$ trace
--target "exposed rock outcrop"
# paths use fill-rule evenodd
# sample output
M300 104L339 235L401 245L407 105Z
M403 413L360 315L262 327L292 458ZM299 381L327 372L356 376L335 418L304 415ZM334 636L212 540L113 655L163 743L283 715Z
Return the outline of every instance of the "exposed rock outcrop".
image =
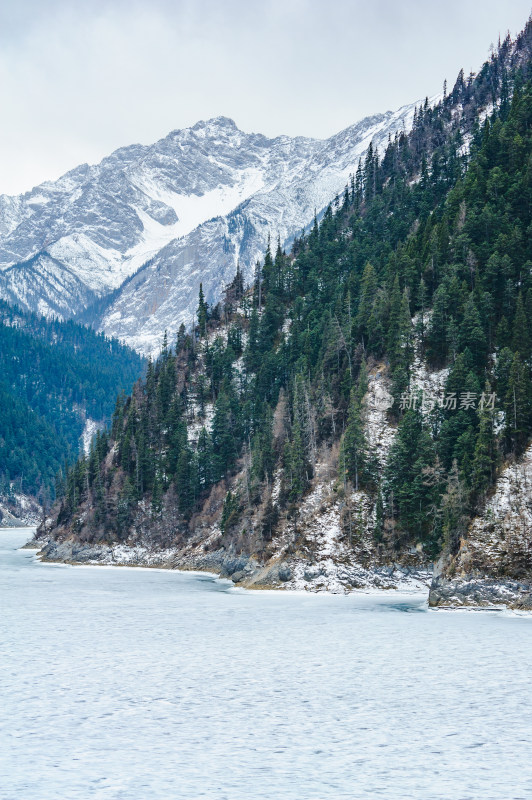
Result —
M444 555L436 567L429 602L432 607L453 606L494 606L503 605L513 608L532 610L532 444L520 460L505 467L498 480L493 494L486 504L483 513L474 519L466 536L461 541L457 555Z
M31 526L38 525L42 518L42 509L38 502L33 498L22 494L14 492L8 496L0 496L0 528L12 527Z

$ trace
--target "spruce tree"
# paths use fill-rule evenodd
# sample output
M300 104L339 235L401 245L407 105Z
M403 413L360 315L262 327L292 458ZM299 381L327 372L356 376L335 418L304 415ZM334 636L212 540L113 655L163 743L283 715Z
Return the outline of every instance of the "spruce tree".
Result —
M197 316L199 333L200 337L204 337L206 335L207 329L208 312L207 305L204 298L203 288L202 283L200 283L199 292L199 299L198 303Z
M364 426L364 396L367 390L367 379L365 365L363 362L357 384L351 391L351 395L346 428L342 443L340 455L340 466L345 472L346 476L352 483L357 492L361 486L367 486L372 476L371 461Z
M528 322L521 291L517 299L513 326L512 349L516 352L518 352L523 360L529 360L531 351L531 341Z
M377 288L377 278L373 266L368 262L365 266L360 288L360 298L355 323L359 335L367 344L369 333L369 325L374 305Z
M185 445L179 454L176 472L176 488L178 493L179 509L186 519L189 517L193 509L195 500L194 486L192 468L192 454L189 447Z
M520 354L516 352L513 358L508 381L508 389L506 394L504 407L505 415L505 436L507 448L517 454L521 452L530 434L531 425L532 393L530 370L527 364L523 364Z
M479 427L472 465L472 472L471 485L474 498L482 499L493 482L496 468L496 442L494 430L494 411L484 406L478 410L479 418ZM487 398L491 395L491 387L487 382L484 393Z
M433 444L419 409L408 409L404 415L399 425L397 434L391 448L385 473L388 498L392 495L398 510L398 518L402 530L418 541L424 542L429 541L432 521L427 511L436 506L441 490L439 474L434 481L432 473L436 465L436 456Z

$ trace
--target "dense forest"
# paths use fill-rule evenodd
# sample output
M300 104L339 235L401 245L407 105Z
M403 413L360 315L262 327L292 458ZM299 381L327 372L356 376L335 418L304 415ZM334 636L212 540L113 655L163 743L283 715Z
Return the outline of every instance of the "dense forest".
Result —
M87 417L104 424L110 423L116 395L122 391L129 391L143 369L143 360L138 354L119 343L71 321L49 320L20 310L0 301L0 460L0 494L7 496L13 491L52 498L57 473L64 468L65 461L70 462L78 457L80 437Z
M110 429L96 438L89 457L79 459L60 486L57 527L94 541L127 539L140 512L154 520L175 508L175 527L183 538L222 490L218 524L224 536L253 526L253 536L268 542L275 534L280 515L292 515L312 483L320 451L334 452L338 491L364 492L373 501L373 539L391 551L417 543L430 557L455 548L471 517L483 505L503 461L520 456L532 431L532 386L530 372L532 349L532 25L514 43L508 37L476 76L460 73L454 87L434 108L427 101L416 110L412 132L397 135L382 154L370 148L343 192L286 255L279 244L268 249L252 286L245 287L239 270L219 306L208 308L200 290L196 327L189 333L182 327L129 396L119 395ZM367 436L367 377L376 364L384 364L392 397L387 420L396 433L384 467ZM443 397L431 400L412 391L412 366L418 357L445 378ZM280 488L274 497L271 487L277 479Z

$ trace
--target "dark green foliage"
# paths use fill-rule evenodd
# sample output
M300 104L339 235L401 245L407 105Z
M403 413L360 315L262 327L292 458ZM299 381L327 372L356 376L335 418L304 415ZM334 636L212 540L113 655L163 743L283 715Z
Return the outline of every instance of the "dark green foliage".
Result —
M143 359L136 353L117 342L71 321L48 320L12 307L0 300L0 475L17 483L18 490L33 494L53 487L55 476L66 458L71 459L78 454L80 436L84 426L83 408L88 417L106 424L110 422L117 394L129 390L142 371Z
M419 409L411 409L406 411L400 423L398 431L390 452L385 475L387 492L392 515L397 517L402 529L414 534L417 540L427 544L434 544L434 510L438 507L442 489L442 474L432 439Z
M239 514L239 502L237 496L230 491L229 490L224 500L221 520L220 523L220 529L223 534L237 523Z
M446 489L441 501L442 517L442 534L444 547L453 555L457 552L461 537L465 534L469 522L468 509L467 491L459 476L458 466L455 460L447 477Z
M351 390L350 402L347 419L347 423L340 454L340 466L344 471L346 476L353 484L356 491L362 487L366 488L370 487L375 476L375 469L374 458L370 453L365 432L364 403L364 397L367 391L367 377L365 364L362 364L357 383Z
M494 412L486 408L482 408L479 412L479 423L472 465L471 486L474 498L482 499L494 480L497 464L497 446L494 428ZM486 396L491 395L491 387L486 383L485 392Z
M411 134L398 133L381 154L371 146L346 190L294 244L291 255L269 245L263 262L257 268L253 287L245 291L239 268L220 305L209 311L200 290L198 321L199 342L179 330L176 351L165 349L131 399L118 404L111 433L117 445L113 468L127 475L137 499L149 494L159 508L161 492L174 485L181 514L189 520L206 500L216 481L225 485L242 469L248 505L263 503L262 536L269 539L284 505L290 513L311 485L321 447L340 445L339 472L347 486L366 490L375 503L375 540L418 543L435 556L443 543L453 551L469 517L491 490L499 462L510 454L522 453L532 430L531 350L532 278L532 89L526 82L532 75L532 25L528 25L512 51L506 40L476 77L459 76L453 89L433 109L426 103L417 109ZM388 418L399 426L384 476L378 474L377 455L369 446L366 425L366 362L371 369L378 359L387 367L395 402ZM445 393L456 401L438 405L429 413L400 407L399 400L410 391L415 358L425 358L432 367L449 369ZM67 476L65 505L72 512L84 494L82 465ZM236 500L227 494L222 522L225 531ZM480 126L476 119L493 100L500 105ZM205 332L215 332L222 320L228 336L206 340ZM88 484L98 506L99 483L91 476ZM279 477L281 491L273 503L271 485ZM479 402L493 391L495 409Z
M270 541L273 537L279 517L279 511L277 505L273 503L271 496L267 500L261 520L261 530L262 538L266 541Z
M508 379L508 387L504 401L505 419L505 438L508 449L517 454L521 453L530 435L532 427L532 391L530 365L521 359L520 353L516 352L513 357Z
M272 410L267 405L261 417L261 424L257 428L252 441L252 472L253 476L259 483L272 478L275 462L275 454L273 449Z
M198 328L200 337L205 336L207 328L208 312L208 307L206 302L205 302L203 290L202 283L200 283L199 294L199 299L197 312Z
M226 383L218 395L215 405L212 426L212 439L213 469L214 479L219 480L227 475L238 453L240 441L238 400L230 384Z
M178 492L180 511L187 519L191 513L194 507L195 498L193 473L192 464L192 454L187 444L182 449L179 455L175 478L176 487Z

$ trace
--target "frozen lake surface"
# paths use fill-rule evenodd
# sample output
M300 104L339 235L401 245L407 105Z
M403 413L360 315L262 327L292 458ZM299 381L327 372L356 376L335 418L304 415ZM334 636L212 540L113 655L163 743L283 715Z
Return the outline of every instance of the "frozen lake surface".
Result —
M530 666L532 658L532 618L489 612L428 612L423 596L338 596L245 592L209 577L150 570L38 564L32 551L16 551L29 537L29 531L0 531L1 628L0 797L4 800L108 800L350 800L384 798L388 800L524 800L532 797Z

